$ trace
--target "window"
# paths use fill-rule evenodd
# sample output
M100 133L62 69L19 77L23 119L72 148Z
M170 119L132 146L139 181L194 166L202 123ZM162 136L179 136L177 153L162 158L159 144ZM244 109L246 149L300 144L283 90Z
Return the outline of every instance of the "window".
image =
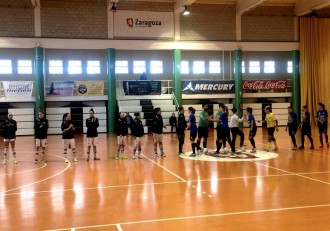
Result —
M87 74L100 74L101 70L100 72L100 61L87 61Z
M129 61L116 61L115 64L115 73L118 74L127 74L129 73L128 62Z
M246 62L242 61L242 73L245 73L245 63Z
M133 61L133 73L136 74L141 74L145 72L146 72L146 65L145 61Z
M63 62L60 60L50 60L49 63L49 74L63 74Z
M151 61L150 64L150 73L153 74L163 74L163 62L161 61Z
M209 64L209 73L212 74L217 74L221 73L221 62L219 61L210 61Z
M30 60L18 60L18 74L32 74L32 61Z
M275 73L275 62L273 61L265 61L264 64L264 73Z
M194 61L193 64L193 73L196 74L204 74L205 72L205 65L204 61Z
M71 74L82 74L82 65L81 61L73 60L72 60L68 62L68 73Z
M12 74L12 61L10 60L0 60L0 74Z
M287 64L287 73L293 73L293 65L292 61L288 61Z
M181 61L181 74L189 74L189 62L187 61Z
M250 61L249 64L249 73L260 73L260 62L258 61Z

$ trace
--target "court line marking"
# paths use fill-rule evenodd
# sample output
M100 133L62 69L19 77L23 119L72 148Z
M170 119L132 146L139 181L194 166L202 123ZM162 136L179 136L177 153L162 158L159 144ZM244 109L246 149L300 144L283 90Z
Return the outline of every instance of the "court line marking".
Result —
M184 182L186 182L188 181L184 179L173 172L160 164L151 159L143 154L141 155L146 158L148 160L155 164L161 168L174 176ZM133 150L135 149L131 146L126 144L126 146Z
M14 175L28 172L36 171L43 168L47 166L47 163L44 163L42 166L35 169L32 169L19 172L4 174L0 175L1 178L1 176Z
M190 219L198 219L203 218L218 217L229 216L238 215L242 215L254 213L278 212L285 211L304 209L317 208L326 207L330 207L330 204L322 204L318 205L312 205L304 206L288 207L271 209L257 210L253 210L238 212L221 213L215 214L211 214L192 216L177 217L171 218L154 219L146 220L136 221L117 223L113 223L105 224L90 226L85 226L75 227L76 230L81 229L97 228L111 226L116 226L117 224L124 225L140 224L147 223L159 222L170 221L174 221ZM60 228L62 229L57 229L45 230L48 231L57 231L68 230L71 228Z
M68 164L67 164L66 168L59 172L54 175L51 176L35 182L28 184L18 187L8 190L1 192L0 193L1 194L5 194L12 191L19 189L20 189L43 182L53 178L61 174L67 170L71 165L71 164L70 160ZM50 155L62 158L62 159L66 159L65 158L57 155L47 154Z
M119 231L123 231L123 230L120 224L117 224L116 226L118 230Z

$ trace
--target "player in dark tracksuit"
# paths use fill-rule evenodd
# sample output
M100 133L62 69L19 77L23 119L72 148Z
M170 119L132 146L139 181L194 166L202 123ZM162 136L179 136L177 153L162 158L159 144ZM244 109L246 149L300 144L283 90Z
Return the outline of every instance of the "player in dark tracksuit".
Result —
M142 149L141 144L141 139L144 135L144 128L143 124L141 120L141 117L139 112L138 112L134 114L135 118L132 122L131 127L132 136L134 137L135 145L135 146L133 150L133 159L135 159L135 156L137 150L138 152L138 159L142 159L141 152Z
M310 117L310 113L308 112L307 105L306 105L302 107L302 121L300 127L301 125L301 143L302 143L301 147L298 148L300 149L304 149L304 139L305 135L309 138L311 145L310 149L314 149L313 140L312 136L311 135L311 130Z
M90 154L91 146L93 146L94 160L99 160L101 159L97 157L97 150L96 146L98 143L98 134L97 129L99 126L99 120L94 115L94 111L92 107L89 112L89 118L86 119L87 135L87 161L91 160L90 159Z
M323 148L323 136L322 138L323 132L325 137L325 138L328 149L329 147L328 136L327 132L328 128L328 113L326 109L325 111L325 105L322 103L318 103L318 108L317 115L319 132L320 144L321 142L320 148Z
M7 161L7 151L9 151L9 143L10 145L12 150L13 158L14 158L13 161L14 164L17 164L16 157L15 144L17 127L17 123L14 119L13 121L13 116L10 112L8 115L8 118L4 121L3 126L4 144L5 148L4 149L4 158L3 165L6 165Z
M292 142L294 146L292 149L293 150L297 150L297 147L295 135L297 131L298 127L297 120L297 114L293 111L293 107L291 106L289 106L288 109L288 122L285 131L288 131L291 138Z
M185 155L185 154L182 149L184 144L185 136L185 131L187 127L187 122L184 115L184 109L183 107L179 107L179 112L178 121L177 130L179 145L179 155Z
M42 161L45 161L45 152L47 145L47 133L49 125L48 124L48 120L44 117L44 113L41 111L38 112L38 117L40 117L36 120L35 121L34 126L35 132L36 146L35 161L33 162L38 163L39 151L40 146L42 149Z
M127 121L125 117L125 113L124 112L120 112L119 117L116 124L117 141L118 143L117 154L115 157L116 161L117 159L118 161L120 153L122 155L121 158L123 159L127 159L125 152L126 138L128 134L128 126Z
M166 156L163 150L163 128L167 128L166 127L164 124L163 119L161 115L161 110L159 107L154 109L154 113L155 113L153 120L152 132L153 132L154 151L155 157L158 157L157 150L157 144L159 144L159 147L161 154L162 157L166 157Z

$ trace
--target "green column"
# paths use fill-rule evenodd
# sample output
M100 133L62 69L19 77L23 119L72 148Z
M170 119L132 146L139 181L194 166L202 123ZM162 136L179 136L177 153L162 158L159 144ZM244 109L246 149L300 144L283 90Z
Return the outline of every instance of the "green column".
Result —
M243 104L243 100L242 83L242 51L240 50L235 50L234 53L235 76L234 74L235 81L235 105L234 105L236 109L241 109L241 105ZM241 118L242 114L242 111L240 111L239 115Z
M34 50L34 71L35 81L34 85L35 93L35 113L36 119L38 116L38 111L39 109L43 110L45 109L45 105L44 82L44 48L40 47L35 47Z
M173 61L174 59L173 66L174 71L173 76L174 76L173 81L173 92L176 98L179 105L180 107L182 104L182 85L181 74L181 70L180 65L181 67L181 50L179 49L175 49L174 52L174 56Z
M107 68L108 68L107 72L108 78L107 77L108 83L108 113L107 117L108 133L114 133L115 131L115 123L116 103L116 89L115 68L115 49L111 48L110 48L108 49L107 50Z
M300 65L300 54L299 50L296 50L292 51L292 64L293 68L292 75L292 103L294 111L297 113L298 118L298 122L300 122L301 111L300 108L300 73L299 69Z

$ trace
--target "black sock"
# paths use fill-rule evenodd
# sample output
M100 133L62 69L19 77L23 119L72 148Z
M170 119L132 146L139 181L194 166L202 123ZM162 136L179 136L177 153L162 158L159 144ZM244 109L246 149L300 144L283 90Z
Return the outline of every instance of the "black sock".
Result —
M196 146L199 151L200 148L200 141L197 141Z
M203 143L203 148L206 148L207 146L207 142L205 140Z
M315 146L313 144L313 140L311 136L312 135L308 135L309 140L311 144L311 146Z
M253 148L256 148L255 141L253 137L251 140L250 138L250 142Z
M319 137L321 145L323 146L323 138L321 134L320 137Z
M217 152L220 152L222 146L222 142L217 142Z
M191 145L193 153L195 153L195 149L196 145L197 144L193 143Z
M294 135L291 135L291 137L294 147L298 146L296 144L296 140Z
M328 144L328 135L325 135L325 139L327 144Z

